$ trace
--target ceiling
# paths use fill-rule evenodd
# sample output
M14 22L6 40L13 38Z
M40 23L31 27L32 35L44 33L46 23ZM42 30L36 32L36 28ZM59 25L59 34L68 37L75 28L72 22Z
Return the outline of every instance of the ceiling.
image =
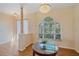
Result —
M20 14L20 8L21 4L19 3L0 3L0 12L4 12L10 14L14 14L17 13L15 14ZM41 4L39 3L26 3L22 4L24 7L24 13L29 14L27 13L32 13L40 10L39 9L39 8ZM72 3L50 3L50 5L54 8L58 8L70 6L76 5Z

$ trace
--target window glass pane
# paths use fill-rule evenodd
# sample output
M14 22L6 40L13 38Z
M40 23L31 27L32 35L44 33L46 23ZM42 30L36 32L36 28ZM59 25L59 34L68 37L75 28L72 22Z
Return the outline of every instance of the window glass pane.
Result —
M53 35L51 34L44 34L44 38L52 39L53 37Z
M23 25L23 31L26 35L28 32L28 21L26 20L24 20ZM21 28L21 21L19 19L17 22L17 34L22 33L20 32Z
M56 28L55 31L56 33L60 33L60 28Z
M43 38L43 34L39 34L39 37L42 38Z
M56 39L61 39L61 35L60 34L56 34L56 38L55 36Z
M52 39L54 39L54 34L51 34Z
M23 29L24 27L24 33L27 34L28 32L28 21L26 20L25 19L23 25L24 25Z
M17 23L17 34L21 33L20 32L20 20L18 20Z

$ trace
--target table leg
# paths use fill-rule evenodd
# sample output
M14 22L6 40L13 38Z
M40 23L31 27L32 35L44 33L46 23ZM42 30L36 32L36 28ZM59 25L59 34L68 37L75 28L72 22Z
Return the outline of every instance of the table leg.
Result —
M33 56L35 56L35 52L33 50Z

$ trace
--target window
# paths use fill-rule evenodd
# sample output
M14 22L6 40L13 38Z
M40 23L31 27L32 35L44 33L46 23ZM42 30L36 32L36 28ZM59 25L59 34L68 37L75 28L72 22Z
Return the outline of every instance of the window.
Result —
M23 33L26 34L28 33L28 22L29 21L25 20L23 22ZM20 34L21 32L20 33L21 29L21 21L19 19L17 22L17 34Z
M20 32L20 28L21 24L20 25L20 20L18 20L17 23L17 34L21 33Z
M39 29L39 38L44 39L57 39L55 40L60 39L61 39L61 28L59 23L54 20L52 20L54 19L50 17L46 17L42 22L41 24L40 22Z
M25 19L23 25L24 25L23 29L24 27L24 33L27 34L28 32L28 21L26 20Z

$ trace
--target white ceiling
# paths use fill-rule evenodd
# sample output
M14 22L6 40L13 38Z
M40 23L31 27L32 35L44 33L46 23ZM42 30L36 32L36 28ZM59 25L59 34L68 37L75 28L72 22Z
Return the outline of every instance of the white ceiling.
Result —
M15 13L20 14L20 5L22 4L18 3L0 3L0 12L6 12L4 13L14 14ZM24 13L29 14L27 13L32 13L40 10L39 9L39 8L41 4L39 3L25 3L24 5L23 3L24 9ZM55 8L59 8L64 7L76 5L72 3L51 3L50 5Z

